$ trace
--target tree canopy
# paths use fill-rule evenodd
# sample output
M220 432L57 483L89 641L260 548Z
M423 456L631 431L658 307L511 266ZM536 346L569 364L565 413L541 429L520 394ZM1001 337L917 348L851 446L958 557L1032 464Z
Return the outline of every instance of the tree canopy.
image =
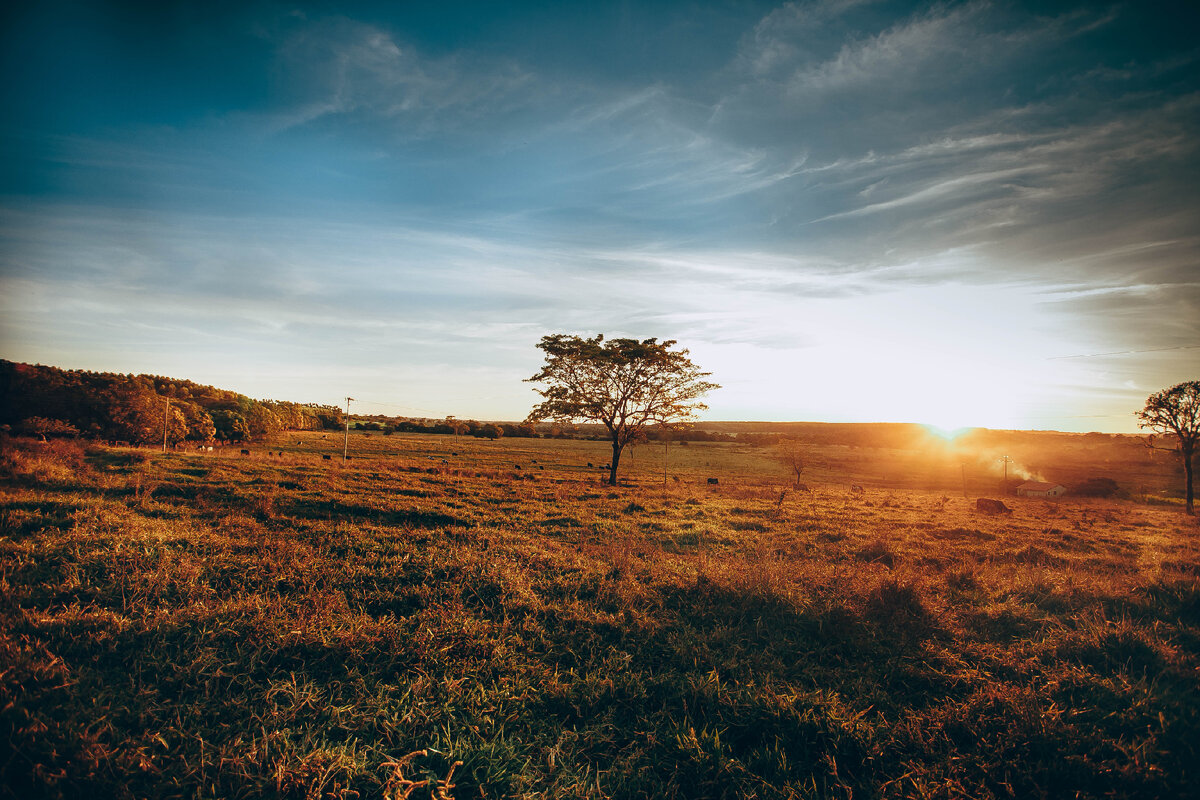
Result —
M0 360L0 423L15 432L41 436L78 435L87 438L121 441L139 445L163 442L164 434L171 445L185 441L206 442L215 439L233 441L266 437L284 430L314 430L339 427L343 418L340 409L330 406L252 399L232 391L161 376L88 372Z
M1186 487L1186 512L1194 516L1193 459L1197 442L1200 438L1200 381L1188 381L1154 393L1148 398L1144 409L1136 413L1140 421L1140 427L1149 428L1160 434L1174 436L1178 443L1177 449L1183 462Z
M603 333L590 338L559 334L543 336L537 347L545 353L545 363L540 371L527 381L546 384L546 388L537 390L544 399L530 413L526 421L552 420L558 422L598 422L606 428L613 448L608 481L615 486L621 452L627 444L644 434L646 426L676 424L694 419L696 414L707 407L699 398L720 386L705 379L712 373L703 372L691 361L686 349L673 350L676 340L659 341L654 338L643 340L624 338L605 340Z

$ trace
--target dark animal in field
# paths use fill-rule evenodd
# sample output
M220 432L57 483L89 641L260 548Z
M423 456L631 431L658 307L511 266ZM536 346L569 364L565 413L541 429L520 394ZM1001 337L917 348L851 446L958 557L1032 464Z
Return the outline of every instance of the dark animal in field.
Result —
M322 459L325 460L331 460L333 456L329 455L322 455Z
M587 465L590 468L594 468L594 464L592 462L588 462Z
M532 463L536 464L538 463L537 459L532 459Z
M250 450L246 449L241 449L241 454L246 456L250 455Z
M719 485L719 479L714 477L710 477L706 479L708 485Z
M545 468L545 466L543 465L539 465L539 470L544 470Z
M976 511L988 514L1011 514L1012 510L999 500L988 498L978 498L976 502Z

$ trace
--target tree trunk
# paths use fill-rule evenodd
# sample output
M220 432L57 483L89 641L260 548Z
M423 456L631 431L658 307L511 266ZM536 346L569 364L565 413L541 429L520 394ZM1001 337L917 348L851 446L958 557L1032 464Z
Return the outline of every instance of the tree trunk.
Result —
M612 442L612 454L610 464L610 473L608 483L613 486L617 486L617 470L622 448L615 435Z
M1195 516L1194 503L1193 478L1193 452L1190 448L1181 452L1184 463L1186 486L1186 514Z

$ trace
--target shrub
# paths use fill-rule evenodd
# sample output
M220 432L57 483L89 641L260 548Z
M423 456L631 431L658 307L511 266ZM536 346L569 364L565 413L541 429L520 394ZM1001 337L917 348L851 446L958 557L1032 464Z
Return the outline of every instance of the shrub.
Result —
M1102 477L1091 477L1071 487L1071 492L1077 496L1110 498L1116 495L1121 491L1118 485L1112 478Z

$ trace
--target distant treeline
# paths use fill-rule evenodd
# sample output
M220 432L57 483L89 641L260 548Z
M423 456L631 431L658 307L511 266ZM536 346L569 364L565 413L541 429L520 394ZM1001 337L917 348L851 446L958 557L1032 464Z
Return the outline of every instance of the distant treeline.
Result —
M608 435L602 426L596 424L506 423L480 422L475 420L421 419L376 415L372 416L355 416L352 429L366 431L377 431L387 434L397 432L452 435L456 434L490 439L507 438L536 438L581 439L607 441ZM743 432L734 434L689 427L685 428L673 427L669 429L649 428L646 432L645 441L661 441L665 438L673 442L718 442L748 444L756 446L767 446L776 444L785 438L783 434L773 433Z
M337 429L344 423L340 409L331 406L251 399L243 395L188 381L149 375L101 373L0 361L0 424L13 433L47 437L81 437L133 444L162 443L165 434L167 443L225 441L236 442L261 438L287 430Z

